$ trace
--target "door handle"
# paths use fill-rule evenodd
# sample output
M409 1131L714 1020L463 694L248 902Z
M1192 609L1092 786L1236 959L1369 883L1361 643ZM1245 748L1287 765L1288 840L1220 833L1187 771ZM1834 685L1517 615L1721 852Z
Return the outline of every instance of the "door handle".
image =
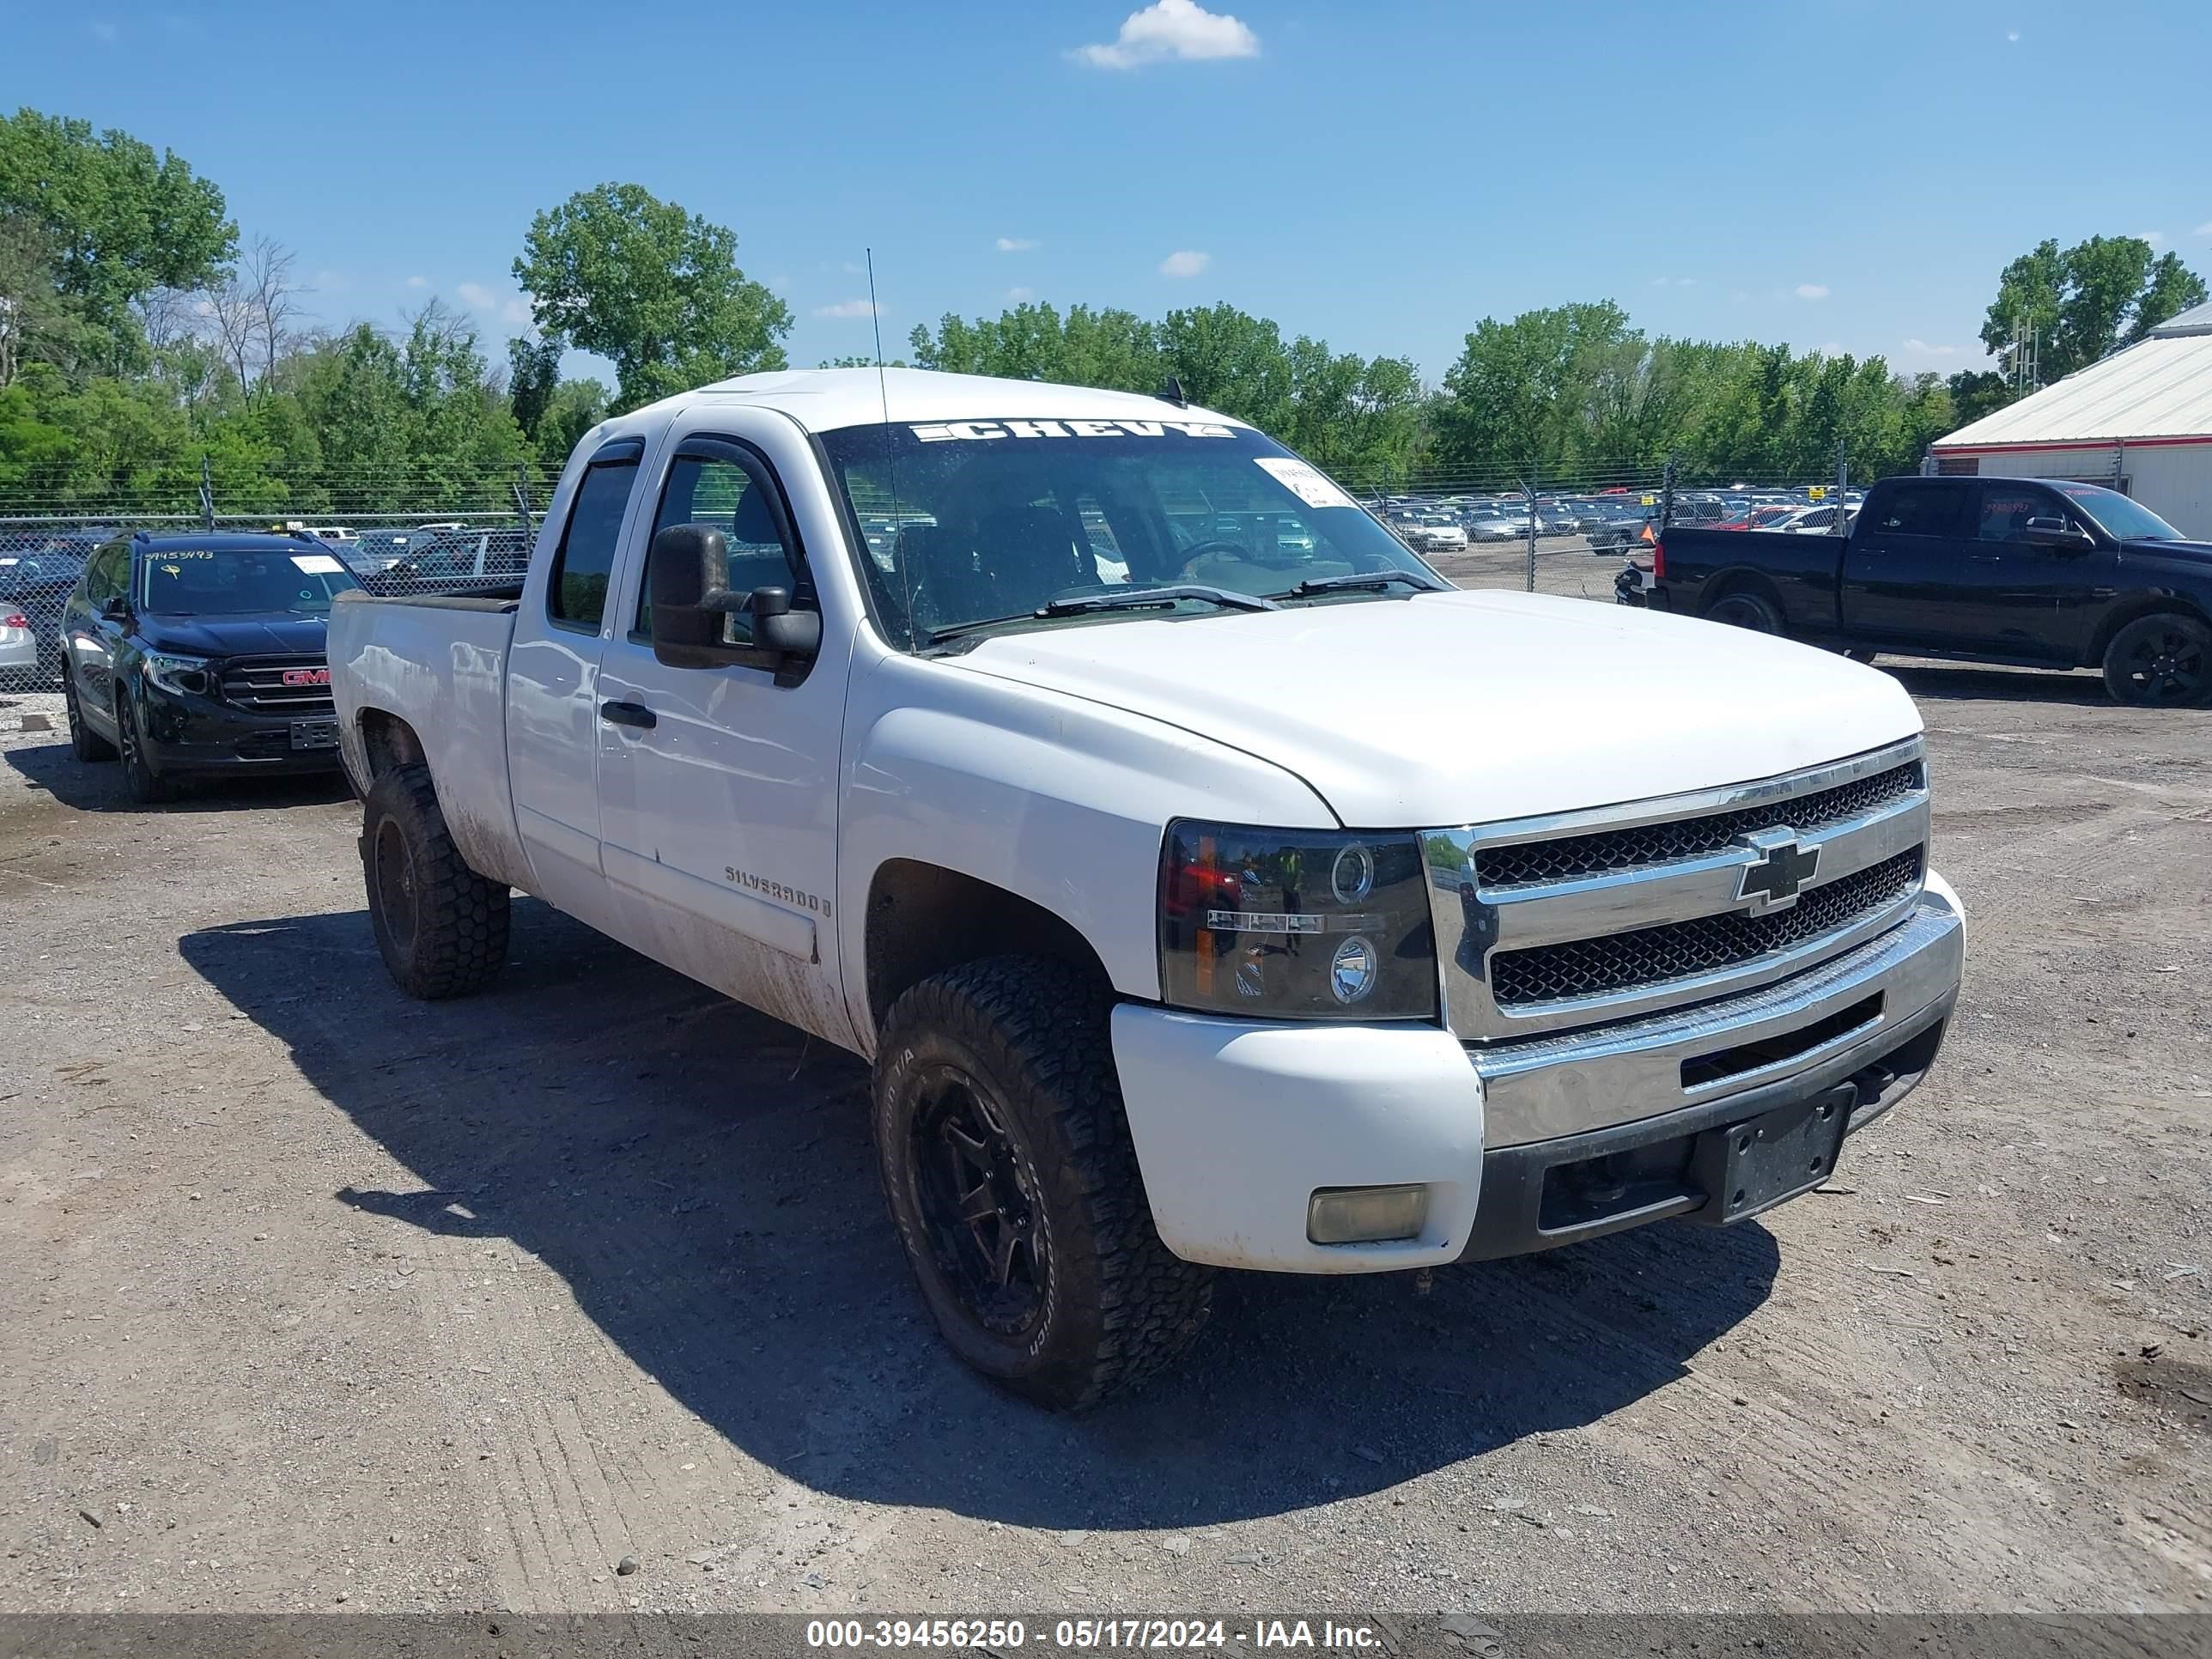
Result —
M601 703L599 711L601 719L610 723L644 730L653 729L658 722L654 713L644 705L629 702L610 701Z
M1981 563L2002 563L2002 556L1995 555L1969 555L1966 562Z

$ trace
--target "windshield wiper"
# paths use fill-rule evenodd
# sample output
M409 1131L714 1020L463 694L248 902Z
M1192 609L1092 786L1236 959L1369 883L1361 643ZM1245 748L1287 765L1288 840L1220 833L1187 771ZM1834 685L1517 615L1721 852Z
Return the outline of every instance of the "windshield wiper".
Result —
M1268 596L1272 600L1283 600L1310 597L1330 592L1383 588L1397 581L1423 591L1442 591L1425 579L1411 572L1395 569L1377 572L1356 572L1348 574L1303 580L1289 590Z
M1204 584L1178 584L1122 589L1056 599L1031 611L963 622L930 631L926 642L932 645L982 629L1020 623L1105 611L1164 607L1182 600L1206 601L1222 608L1245 611L1273 611L1281 608L1275 599Z
M1280 608L1274 599L1206 584L1176 584L1120 589L1053 599L1033 614L1041 618L1097 611L1152 607L1185 600L1209 601L1222 608L1248 611L1270 611Z

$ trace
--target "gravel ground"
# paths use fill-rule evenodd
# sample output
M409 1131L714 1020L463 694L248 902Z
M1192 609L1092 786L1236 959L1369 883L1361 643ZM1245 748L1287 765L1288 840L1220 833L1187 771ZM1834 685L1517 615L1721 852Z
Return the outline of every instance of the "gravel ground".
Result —
M915 1297L875 1188L860 1066L631 955L532 902L517 902L512 968L493 994L463 1005L411 1005L388 986L362 913L354 806L340 787L243 787L133 810L113 768L70 758L51 695L0 698L0 948L9 1007L0 1046L1 1611L665 1610L1805 1609L2205 1609L2212 1595L2212 1024L2203 988L2212 969L2212 714L2119 710L2091 678L1912 665L1936 770L1938 857L1972 917L1968 988L1942 1065L1909 1103L1849 1146L1832 1188L1730 1231L1666 1228L1414 1281L1225 1279L1210 1334L1164 1384L1080 1420L1048 1418L999 1395L946 1358ZM1555 546L1540 560L1544 587L1607 597L1616 562ZM1448 562L1462 580L1517 586L1522 555L1509 548Z

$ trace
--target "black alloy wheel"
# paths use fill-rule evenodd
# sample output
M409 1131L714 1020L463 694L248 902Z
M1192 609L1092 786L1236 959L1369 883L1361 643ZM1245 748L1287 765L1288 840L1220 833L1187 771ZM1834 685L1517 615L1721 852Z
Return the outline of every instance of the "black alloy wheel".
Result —
M2108 692L2118 702L2137 705L2189 706L2203 702L2212 684L2212 631L2191 617L2172 612L2140 617L2120 629L2111 642L2102 667Z
M1000 1338L1023 1338L1033 1330L1043 1316L1050 1291L1050 1237L1042 1224L1035 1177L1003 1122L1003 1109L970 1075L950 1065L938 1065L920 1078L918 1108L911 1121L911 1158L915 1198L928 1233L939 1270L968 1315L983 1329Z
M372 876L370 891L382 928L402 953L411 953L414 948L421 910L412 850L400 823L388 817L377 824L371 850Z

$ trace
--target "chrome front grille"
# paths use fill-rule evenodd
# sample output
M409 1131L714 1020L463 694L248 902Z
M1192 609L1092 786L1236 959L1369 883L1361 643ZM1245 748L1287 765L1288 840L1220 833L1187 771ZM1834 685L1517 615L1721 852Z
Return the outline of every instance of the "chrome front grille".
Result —
M1631 828L1484 848L1476 855L1480 884L1487 887L1559 881L1709 854L1726 849L1736 836L1785 825L1804 836L1871 814L1907 799L1923 787L1922 766L1914 762L1811 794L1770 802L1746 809Z
M1838 763L1721 789L1553 817L1427 832L1423 838L1449 1024L1465 1040L1480 1042L1593 1025L1698 1003L1783 979L1856 945L1902 920L1923 888L1929 821L1924 761L1917 738Z
M1601 994L1629 987L1657 987L1750 963L1840 931L1869 915L1883 912L1917 889L1923 874L1923 848L1915 847L1857 873L1810 890L1793 907L1759 915L1733 914L1710 915L1605 937L1495 953L1491 959L1491 985L1496 1002L1503 1008Z
M320 655L301 655L234 658L222 664L219 681L223 699L237 707L258 713L308 717L326 716L335 711L332 695L327 678L317 684L286 685L285 676L327 672L326 659Z

